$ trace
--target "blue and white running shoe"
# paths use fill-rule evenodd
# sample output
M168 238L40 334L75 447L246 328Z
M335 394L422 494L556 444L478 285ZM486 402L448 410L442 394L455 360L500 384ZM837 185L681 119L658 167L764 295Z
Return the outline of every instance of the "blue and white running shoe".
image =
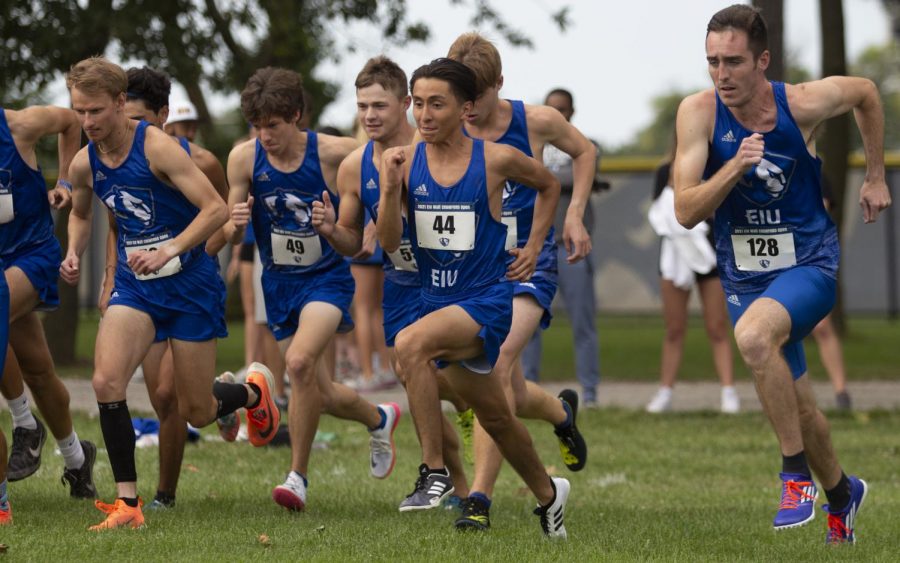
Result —
M780 473L780 477L783 483L781 502L773 524L774 530L782 530L802 526L812 521L815 516L815 503L818 495L816 486L809 476L798 474Z
M828 529L826 537L826 545L838 545L846 543L855 544L854 528L856 517L866 497L868 488L866 482L854 476L849 476L851 499L847 506L841 512L832 512L827 504L822 507L828 515Z

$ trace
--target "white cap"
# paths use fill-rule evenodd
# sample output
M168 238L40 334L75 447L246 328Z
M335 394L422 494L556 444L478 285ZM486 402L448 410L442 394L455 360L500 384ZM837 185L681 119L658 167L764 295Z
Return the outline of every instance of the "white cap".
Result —
M169 103L169 115L166 124L188 121L198 121L199 119L198 113L194 105L190 101L184 100Z

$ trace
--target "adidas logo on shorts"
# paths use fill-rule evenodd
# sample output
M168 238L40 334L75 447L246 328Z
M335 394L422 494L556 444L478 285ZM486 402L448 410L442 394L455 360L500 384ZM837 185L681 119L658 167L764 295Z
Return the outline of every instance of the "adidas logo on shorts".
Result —
M414 195L427 196L428 196L428 192L427 188L424 184L420 184L414 191Z
M727 301L732 304L739 307L741 304L738 295L734 294L732 294L727 297Z
M721 141L724 142L736 142L736 139L731 129L726 134L721 137Z

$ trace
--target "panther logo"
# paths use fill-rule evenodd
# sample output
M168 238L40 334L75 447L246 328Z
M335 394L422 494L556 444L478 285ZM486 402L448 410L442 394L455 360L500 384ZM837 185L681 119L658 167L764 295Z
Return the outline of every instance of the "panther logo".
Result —
M147 188L123 187L118 185L113 187L108 196L103 200L105 205L112 211L118 219L131 223L129 230L144 231L153 224L154 215L153 211L154 203L153 194L151 190Z
M774 153L766 152L760 162L744 175L739 181L737 185L739 193L746 199L753 204L760 207L764 207L784 198L790 189L791 178L796 167L796 160L791 157Z
M273 195L268 196L264 198L265 204L271 216L283 227L301 229L305 229L310 226L311 216L309 207L301 198L293 194L279 191Z
M503 192L502 197L503 201L505 201L514 195L516 191L516 185L507 180L505 183Z

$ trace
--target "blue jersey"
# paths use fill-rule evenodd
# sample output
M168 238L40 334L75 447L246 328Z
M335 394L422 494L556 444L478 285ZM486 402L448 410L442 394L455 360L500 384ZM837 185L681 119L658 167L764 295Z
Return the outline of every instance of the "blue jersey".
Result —
M420 286L419 276L410 238L407 219L402 218L402 234L400 247L392 253L383 252L383 266L385 279L402 286L416 287ZM360 198L369 215L377 222L377 216L380 194L380 184L379 173L373 161L374 141L370 140L366 146L362 155L360 180Z
M503 223L508 227L506 249L525 246L530 236L533 220L535 202L537 194L536 190L508 179L503 190ZM512 108L512 116L508 129L496 142L514 147L529 157L533 158L528 132L525 104L519 100L508 100ZM557 255L553 226L549 230L537 262L535 275L540 276L542 271L557 271ZM507 255L507 263L514 259Z
M432 300L450 302L461 294L505 282L505 248L506 227L493 217L490 210L486 178L483 140L473 139L471 156L466 173L452 186L441 186L429 172L425 142L417 144L410 169L408 187L408 202L410 233L420 274L423 296Z
M836 229L824 207L821 191L821 160L809 154L805 140L790 111L782 82L771 82L777 109L777 125L770 131L763 133L765 146L763 160L749 171L731 190L716 212L714 228L719 271L726 292L738 294L760 292L784 269L799 265L816 267L835 279L839 261L839 247ZM704 177L709 178L736 154L743 139L754 133L741 125L716 94L716 121Z
M282 172L269 163L266 151L257 139L252 180L252 191L254 198L252 213L252 226L264 268L264 274L282 279L324 271L341 262L342 258L315 230L311 222L312 202L322 199L322 194L328 189L322 174L318 151L317 134L307 130L307 143L304 158L299 168L291 172ZM340 206L338 196L328 191L336 209Z
M33 246L37 246L54 237L52 220L45 181L40 170L31 168L23 159L19 153L6 119L5 111L0 107L0 256L7 257Z
M185 137L178 136L180 137L176 137L177 140L182 147L187 153L189 155L191 155L190 143L188 139Z
M118 229L117 246L117 275L134 275L127 264L127 255L139 250L151 250L178 236L195 218L199 211L180 191L164 183L152 173L145 155L144 146L148 122L140 121L135 130L132 146L124 162L114 169L100 161L93 141L87 146L95 194L114 215ZM197 261L212 259L204 252L204 244L202 243L174 258L156 273L138 276L142 280L149 280L173 275Z

